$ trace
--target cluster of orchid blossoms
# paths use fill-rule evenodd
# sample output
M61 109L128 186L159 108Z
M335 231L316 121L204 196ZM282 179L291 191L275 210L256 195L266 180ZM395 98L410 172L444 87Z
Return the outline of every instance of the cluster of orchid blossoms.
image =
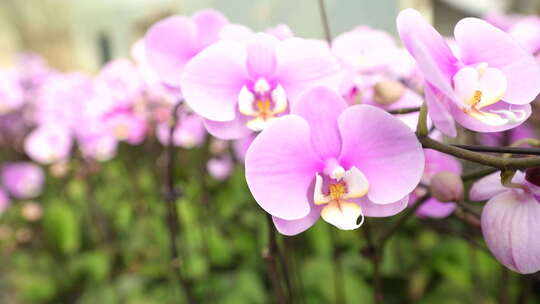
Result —
M1 72L0 143L59 174L70 157L79 156L86 160L105 161L115 157L119 142L137 146L153 135L164 145L172 144L184 148L201 147L208 133L212 135L207 169L216 179L225 179L231 170L234 157L244 163L247 183L256 202L271 215L277 231L285 235L296 235L306 230L320 219L344 231L359 228L367 217L391 217L420 201L416 214L422 217L443 218L450 215L464 196L461 162L451 156L423 147L415 133L421 112L398 110L420 107L425 101L429 115L430 137L436 140L457 135L457 125L477 133L479 142L492 145L506 145L535 135L530 123L532 103L540 92L540 68L533 55L540 50L540 35L529 34L540 32L540 19L525 17L507 18L492 16L486 20L467 18L456 24L454 38L444 38L413 9L399 13L396 24L404 49L386 32L362 26L340 35L330 42L297 38L287 26L280 25L258 33L242 25L230 23L226 17L214 10L203 10L190 17L174 16L155 23L134 47L131 59L119 59L109 63L94 77L78 73L61 73L50 68L35 57L23 57L15 68ZM498 172L474 183L469 199L488 200L481 217L482 230L489 248L504 265L517 272L528 273L540 270L540 246L534 235L540 224L535 220L540 214L540 189L533 175L518 172L510 183L501 183ZM2 166L2 187L17 200L39 196L44 177L40 167L31 162L16 162ZM1 193L0 204L7 205L9 195Z

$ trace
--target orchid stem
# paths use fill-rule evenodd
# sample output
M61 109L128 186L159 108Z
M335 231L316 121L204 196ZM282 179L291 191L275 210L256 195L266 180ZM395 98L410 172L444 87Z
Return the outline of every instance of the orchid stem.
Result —
M271 283L274 294L275 299L274 300L278 303L292 303L285 296L280 279L278 266L279 252L278 254L279 248L277 243L275 230L271 216L268 214L266 214L268 234L268 246L263 252L263 257L266 262Z
M406 114L410 113L419 112L421 108L422 107L410 107L408 108L403 108L392 110L388 110L387 112L391 114Z
M383 284L380 272L380 264L382 261L384 246L380 242L378 247L374 241L370 223L366 220L362 228L368 247L368 256L372 262L373 268L373 298L375 303L379 304L384 302Z
M486 146L474 145L452 144L451 146L463 149L470 151L478 152L501 153L519 154L524 155L540 155L540 148L534 148L512 147Z
M176 203L181 194L175 187L174 182L174 172L175 164L173 138L177 122L177 112L181 102L179 101L174 107L171 114L172 116L172 121L169 132L169 139L166 148L167 156L165 170L165 191L164 200L167 205L167 225L169 233L170 265L170 269L184 293L188 304L196 303L189 283L183 276L181 272L181 264L182 260L178 250L177 240L179 233L179 224L178 211Z
M343 274L342 267L337 239L336 231L332 229L330 232L330 236L332 244L332 257L333 261L332 265L333 267L334 283L335 303L344 303L344 293L345 295L343 280Z
M329 47L331 45L332 41L332 36L329 23L326 7L325 2L324 0L319 0L319 8L324 31L325 38L328 43Z
M379 246L383 247L393 234L398 231L401 226L413 215L414 215L417 210L430 198L430 194L426 194L418 199L414 205L405 210L404 214L380 237L379 242Z
M442 143L425 136L420 135L417 130L417 136L423 147L433 149L456 157L462 159L504 170L512 170L523 169L540 166L540 157L512 158L499 157L471 151Z
M429 131L427 127L427 106L425 101L421 106L417 124L416 133L419 138L423 137L427 137L429 133Z

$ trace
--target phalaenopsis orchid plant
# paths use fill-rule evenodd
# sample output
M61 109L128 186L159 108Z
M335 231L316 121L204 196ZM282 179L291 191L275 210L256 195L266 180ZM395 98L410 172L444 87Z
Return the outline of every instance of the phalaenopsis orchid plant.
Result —
M0 212L8 212L11 204L21 201L31 222L40 219L40 200L50 185L77 175L88 180L89 191L110 162L124 153L137 155L129 160L123 178L138 174L134 167L146 159L159 169L163 187L158 190L166 206L166 221L169 235L170 269L189 303L201 302L201 292L194 289L197 280L185 275L184 247L177 243L192 219L179 218L179 208L190 204L201 205L206 222L225 221L214 214L216 208L228 208L208 195L212 189L231 187L229 180L240 171L252 197L250 202L260 219L266 218L268 232L262 259L256 251L257 262L264 262L276 303L297 303L303 294L290 259L296 247L289 244L292 236L306 234L310 229L355 230L347 240L358 243L358 253L371 262L374 301L382 304L386 295L380 270L387 256L385 245L417 217L419 224L436 231L452 219L471 233L464 238L479 248L489 250L495 259L515 273L530 274L540 271L540 151L537 131L540 124L536 111L540 89L540 18L493 16L461 19L455 26L453 37L443 37L414 9L401 10L396 21L400 41L388 33L362 25L332 38L326 25L327 40L299 38L284 24L259 32L229 21L222 13L209 9L187 16L171 16L152 25L144 37L133 46L131 57L109 61L96 75L56 71L35 55L23 55L13 67L0 72L0 143L5 161L0 168ZM193 201L190 180L200 180L198 201ZM186 161L198 163L195 170L179 173ZM92 210L93 221L103 221L99 210Z

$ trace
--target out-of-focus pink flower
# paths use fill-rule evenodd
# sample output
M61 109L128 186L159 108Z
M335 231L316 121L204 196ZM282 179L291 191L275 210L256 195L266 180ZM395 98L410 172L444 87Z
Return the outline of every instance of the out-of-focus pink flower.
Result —
M217 11L208 9L197 12L191 17L179 16L175 16L167 18L157 23L150 28L145 37L146 58L150 66L160 78L166 84L176 88L180 87L180 81L184 67L189 60L205 48L219 39L219 32L228 22L227 18Z
M140 144L145 138L147 128L146 121L136 115L132 111L126 110L116 110L105 115L103 121L114 136L120 141L124 141L130 144L135 145Z
M193 58L186 66L182 77L181 88L187 104L198 114L207 119L206 124L207 130L213 135L222 139L236 139L244 137L255 131L260 131L273 119L288 112L290 107L302 92L316 85L323 85L338 89L340 65L324 43L296 38L281 41L274 37L260 32L252 38L247 44L229 40L217 42Z
M0 214L4 213L11 203L11 202L5 190L0 188Z
M175 88L165 85L161 80L159 76L151 67L148 62L145 49L144 40L141 39L132 46L131 54L137 65L138 72L144 83L144 97L150 102L161 104L170 105L174 104L182 98L179 88Z
M482 230L486 243L491 251L499 261L511 270L524 274L540 271L540 244L537 238L537 234L540 229L540 200L540 187L534 185L525 180L525 173L517 171L511 182L516 186L508 189L502 185L500 179L500 173L495 173L476 182L471 189L469 197L473 200L488 200L482 212L481 221Z
M0 72L0 115L4 115L17 109L22 106L25 102L25 97L23 89L18 77L12 70L4 70Z
M482 20L475 18L466 18L458 22L454 31L454 36L459 49L460 57L456 58L445 41L436 30L427 23L418 12L412 9L401 11L397 19L398 30L401 38L409 52L413 55L424 75L426 83L425 94L430 116L437 128L449 136L456 136L455 120L468 129L479 132L490 132L501 131L513 128L522 123L530 116L531 110L530 104L540 91L540 69L531 55L508 34Z
M41 167L31 162L15 162L4 164L1 170L2 185L12 196L18 199L29 199L37 197L41 194L44 181L44 174Z
M79 73L69 73L65 74L56 74L47 78L38 92L34 104L34 121L38 124L53 124L57 126L63 126L68 132L80 124L80 119L79 115L82 103L93 95L93 85L90 77Z
M142 98L142 94L144 86L142 76L135 65L127 59L117 59L106 64L94 80L94 84L97 94L108 95L114 102L115 106L120 107L124 107L132 105Z
M279 40L283 40L294 37L294 34L290 28L285 24L279 24L275 26L270 28L269 28L265 31L266 33L275 37L279 39Z
M64 126L53 124L46 124L48 125L43 125L35 129L25 138L24 147L26 154L33 160L42 164L51 164L58 161L64 160L68 158L72 147L72 137L69 130Z
M173 136L173 145L188 149L201 146L204 141L206 134L206 132L202 118L194 113L190 113L186 108L179 109L177 122ZM156 129L158 139L162 145L167 145L169 142L170 130L170 126L169 122L165 122L158 125Z
M100 133L97 132L92 134L86 134L78 138L79 147L84 156L101 162L106 161L111 159L115 156L117 152L118 140L112 133L108 132L104 132Z
M225 180L231 173L233 168L233 162L230 156L223 156L221 157L215 157L208 160L207 165L207 169L209 174L215 179L221 181Z
M391 216L403 210L408 202L408 194L415 189L421 178L424 167L424 156L421 146L410 128L381 109L366 105L347 106L346 102L336 93L324 87L318 87L306 93L292 107L291 114L277 119L255 138L246 155L246 179L251 192L258 203L264 210L272 215L277 229L283 234L290 235L298 234L313 225L320 216L329 223L343 230L357 229L361 224L364 216Z

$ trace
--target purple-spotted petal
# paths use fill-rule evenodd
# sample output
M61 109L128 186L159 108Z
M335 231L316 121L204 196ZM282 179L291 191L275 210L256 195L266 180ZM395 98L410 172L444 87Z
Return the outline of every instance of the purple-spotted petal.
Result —
M320 85L326 86L338 90L340 83L340 65L337 59L331 53L329 48L324 42L313 40L306 40L298 38L291 38L280 43L276 48L276 53L277 66L275 78L286 90L289 100L295 101L303 91L309 88Z
M247 51L248 55L247 62L248 73L255 79L262 77L268 77L272 75L276 67L275 48L279 41L276 37L262 33L260 33L255 35L247 45Z
M540 216L540 204L533 196L526 194L519 190L511 190L497 195L489 200L483 210L481 220L482 231L487 244L489 248L498 260L507 267L514 271L524 274L536 272L540 270L540 242L538 242L537 234L540 229L540 221L537 220Z
M181 86L182 92L186 102L196 113L209 120L222 121L230 121L236 118L236 109L239 92L246 83L248 79L248 75L245 67L247 56L245 48L241 44L231 41L221 41L210 46L193 58L186 66L182 77Z
M197 26L189 18L181 16L173 16L160 21L150 28L145 37L145 42L146 54L149 66L153 69L162 81L171 86L178 87L180 83L182 72L186 63L195 55L198 50L197 41Z
M254 132L246 127L246 119L238 115L237 119L230 121L222 122L207 120L203 121L207 131L213 136L223 140L232 140L244 138Z
M355 166L367 177L369 184L368 198L375 203L386 204L398 201L415 189L421 179L424 168L424 154L421 146L412 130L400 121L381 109L365 105L356 105L346 109L339 118L338 123L342 140L342 147L340 157L341 163L347 167Z
M500 193L507 191L508 189L501 184L500 175L500 171L495 173L491 174L482 178L473 184L469 194L469 199L476 201L480 201L489 199Z
M507 90L502 100L512 104L529 104L540 92L540 68L532 56L516 41L508 34L484 21L476 18L465 18L457 23L454 32L456 41L460 47L462 52L462 59L465 64L474 64L483 62L487 62L489 66L500 69L505 75L507 80Z
M255 199L262 208L272 215L287 220L293 220L300 219L308 215L310 211L309 197L313 196L313 192L309 193L309 189L315 177L315 172L321 172L323 166L313 149L310 140L310 132L308 123L298 115L289 115L277 119L273 122L261 133L255 139L248 149L245 162L246 170L246 179L250 190Z
M311 209L308 215L300 219L296 220L285 220L274 216L272 218L277 231L284 235L290 236L298 234L308 229L315 224L318 219L319 219L321 210L323 206L319 204L319 206L312 204Z
M386 204L377 204L371 201L370 201L368 197L364 196L356 201L361 208L364 216L371 217L386 217L395 215L401 212L408 206L409 196L406 196L398 201Z
M457 70L457 60L441 35L430 25L426 22L419 12L413 9L405 9L397 16L397 28L401 39L409 52L416 60L419 67L422 71L426 80L447 95L452 97L452 92L450 80Z
M214 42L219 40L219 35L222 28L230 22L227 19L223 14L218 11L211 9L206 9L198 12L192 16L192 20L197 26L197 34L198 44L199 50L201 50Z
M303 94L296 103L292 105L291 113L301 116L307 121L310 127L311 135L311 140L314 149L322 159L338 156L341 148L341 138L337 123L338 118L341 113L347 106L343 98L333 91L324 87L317 87Z

